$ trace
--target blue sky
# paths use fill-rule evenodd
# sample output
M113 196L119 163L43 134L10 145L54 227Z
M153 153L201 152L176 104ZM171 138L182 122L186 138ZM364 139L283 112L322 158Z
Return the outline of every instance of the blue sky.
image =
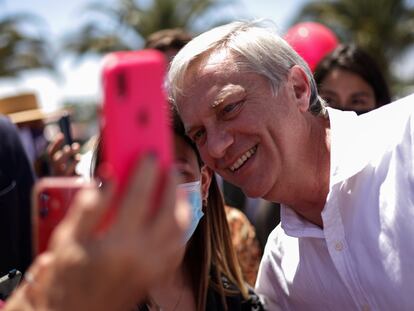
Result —
M63 103L65 99L89 98L94 99L99 98L100 90L100 59L96 57L89 57L79 61L75 61L69 57L59 58L58 65L59 78L42 71L32 71L25 73L18 78L12 79L0 79L0 97L24 91L35 91L42 107L49 111L54 109ZM42 30L54 47L57 48L64 33L77 29L82 18L87 18L83 13L82 8L91 1L85 0L69 0L64 2L53 0L0 0L1 15L10 13L23 12L32 13L43 18ZM290 21L299 9L307 0L288 1L284 0L235 0L237 7L228 8L230 14L240 12L253 18L270 18L276 23L281 33L285 32ZM111 3L116 0L100 0L99 2Z

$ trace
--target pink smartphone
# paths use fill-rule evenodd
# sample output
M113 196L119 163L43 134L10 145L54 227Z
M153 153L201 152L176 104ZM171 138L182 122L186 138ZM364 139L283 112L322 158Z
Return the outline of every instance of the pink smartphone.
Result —
M71 204L74 197L78 190L90 183L79 177L47 177L38 180L33 189L32 200L33 204L32 217L33 242L34 254L37 255L46 250L51 235L53 231L58 224L64 217Z
M122 192L129 175L140 156L151 153L157 157L162 170L168 170L172 164L171 133L170 129L169 110L164 89L164 83L166 67L165 56L157 50L148 50L117 52L107 55L104 60L103 78L104 90L104 99L102 125L103 133L103 159L110 167L117 185L118 192Z

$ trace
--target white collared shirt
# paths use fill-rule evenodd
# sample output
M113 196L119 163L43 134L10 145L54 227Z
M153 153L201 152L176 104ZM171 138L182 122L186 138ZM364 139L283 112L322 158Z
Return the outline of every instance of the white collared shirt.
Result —
M265 300L268 310L304 310L308 311L339 310L414 310L414 94L366 114L358 116L354 113L328 109L331 127L331 159L330 188L325 206L322 212L323 229L310 223L286 206L281 208L281 224L270 234L263 256L255 289Z

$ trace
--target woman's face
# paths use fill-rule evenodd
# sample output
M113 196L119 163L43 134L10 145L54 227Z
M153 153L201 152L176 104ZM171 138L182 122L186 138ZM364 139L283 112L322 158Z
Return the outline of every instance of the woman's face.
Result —
M192 148L184 139L177 135L174 135L175 159L175 166L182 180L182 183L188 183L201 180L202 199L207 199L209 186L210 186L212 175L212 171L205 166L201 167L198 163L197 157L195 152Z
M201 170L197 160L197 157L193 149L186 143L184 139L176 135L174 136L175 156L175 166L181 177L183 183L187 183L196 181L200 180Z
M376 100L374 91L370 85L358 75L349 71L340 69L333 69L324 79L321 84L319 90L320 96L327 102L330 107L342 110L350 110L359 113L367 112L376 108Z

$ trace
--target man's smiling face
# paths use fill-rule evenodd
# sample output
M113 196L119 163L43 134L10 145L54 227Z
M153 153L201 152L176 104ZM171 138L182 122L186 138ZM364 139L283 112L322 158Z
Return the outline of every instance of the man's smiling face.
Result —
M294 87L289 73L276 95L272 91L269 81L261 75L240 69L238 59L224 48L207 55L189 66L184 84L184 95L177 98L177 106L189 137L196 142L204 162L225 179L242 188L247 195L253 197L265 197L281 183L290 179L292 174L299 175L297 163L300 159L301 143L304 137L301 124L303 114L308 109L296 101Z

